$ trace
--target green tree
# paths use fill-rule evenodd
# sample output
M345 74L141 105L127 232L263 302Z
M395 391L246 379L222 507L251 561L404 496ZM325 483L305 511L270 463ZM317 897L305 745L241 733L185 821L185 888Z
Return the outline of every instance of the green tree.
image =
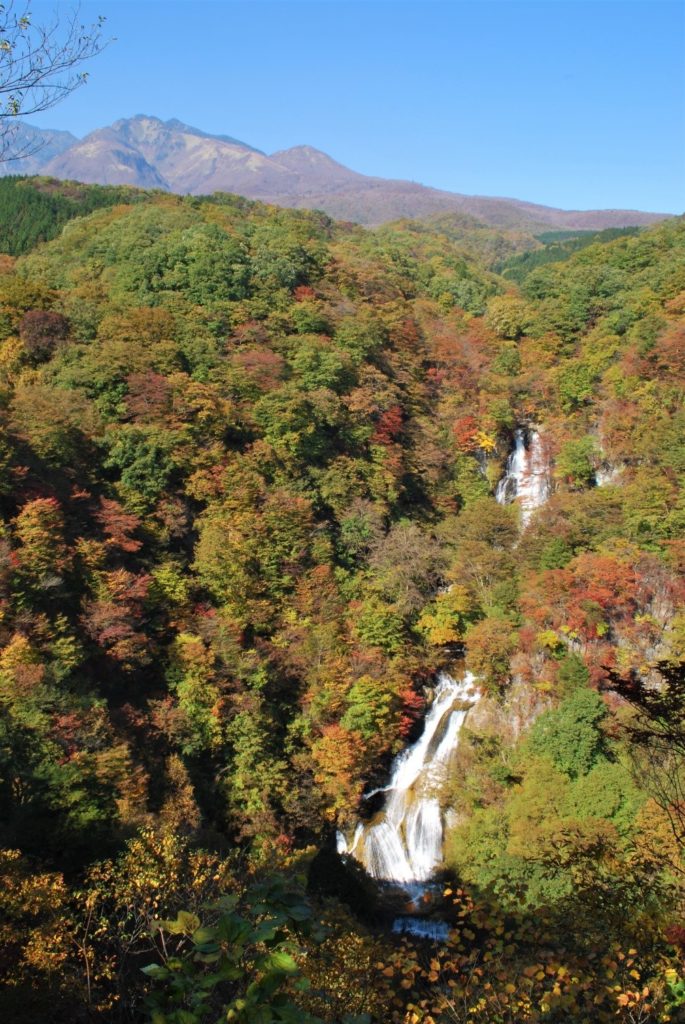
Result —
M528 749L533 756L549 757L557 769L574 779L585 775L599 763L607 760L608 748L601 724L607 716L606 706L599 694L588 688L578 688L557 709L543 713L536 721L530 731L527 743Z
M560 478L575 486L589 486L594 482L595 473L601 457L597 443L593 437L587 436L567 441L560 451L555 461L555 474Z
M566 412L571 412L587 404L593 395L594 387L594 380L592 372L588 366L577 360L567 362L558 372L558 391L562 408Z

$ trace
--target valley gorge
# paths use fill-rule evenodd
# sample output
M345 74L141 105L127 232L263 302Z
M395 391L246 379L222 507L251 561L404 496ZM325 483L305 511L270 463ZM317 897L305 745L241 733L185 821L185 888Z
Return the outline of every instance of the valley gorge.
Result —
M269 179L268 204L218 190L212 196L174 194L158 153L159 138L190 175L195 152L232 150L245 182L259 166L280 181L307 174L347 189L350 171L309 150L265 156L232 139L142 117L106 130L88 144L146 160L146 188L7 176L0 180L4 250L0 258L0 868L4 919L0 931L0 1010L12 1024L209 1024L221 1014L242 1024L447 1024L475 1019L487 1024L648 1024L679 1020L683 967L680 802L685 595L683 588L683 353L685 342L685 229L681 217L602 236L547 239L527 209L523 249L512 242L512 207L505 222L406 220L369 229L315 211L270 205L281 194Z
M444 808L440 800L447 774L453 768L461 728L479 697L478 680L467 672L459 683L445 673L438 675L420 735L412 746L397 755L386 784L366 792L362 799L363 805L382 797L382 807L367 820L360 820L354 828L337 834L337 851L343 857L351 857L358 861L372 878L404 890L412 905L419 907L430 890L430 882L444 862ZM495 489L495 499L500 504L516 503L522 529L526 528L534 512L547 501L551 487L551 470L538 429L528 426L514 430L514 446L506 461L505 472ZM439 941L447 937L448 925L429 916L395 918L394 930ZM480 716L481 725L488 723L488 710ZM524 728L529 728L535 718L528 715Z

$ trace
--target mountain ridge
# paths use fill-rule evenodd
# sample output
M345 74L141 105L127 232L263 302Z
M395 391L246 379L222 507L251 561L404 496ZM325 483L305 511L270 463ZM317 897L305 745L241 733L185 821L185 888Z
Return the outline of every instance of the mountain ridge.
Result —
M86 183L131 185L187 194L235 193L281 206L319 208L334 217L371 226L391 220L428 217L439 213L460 212L470 214L489 227L541 230L552 228L577 230L646 225L667 218L670 214L632 210L564 210L515 198L468 195L434 188L417 182L366 175L345 166L317 148L303 143L269 155L229 135L213 135L175 119L164 120L140 113L96 130L79 140L67 133L43 130L22 123L19 134L28 134L39 148L28 161L9 162L0 169L0 173L38 173Z

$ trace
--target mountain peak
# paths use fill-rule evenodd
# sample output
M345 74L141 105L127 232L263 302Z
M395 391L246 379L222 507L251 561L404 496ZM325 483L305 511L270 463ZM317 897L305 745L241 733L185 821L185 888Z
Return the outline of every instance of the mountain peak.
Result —
M176 118L169 119L165 121L153 115L139 113L129 118L119 119L110 126L112 130L129 138L145 138L150 140L164 136L187 135L210 140L214 140L240 147L251 152L259 153L261 152L250 145L231 136L225 135L216 135L187 124Z
M299 144L277 152L271 155L274 158L288 154L299 155L311 159L321 159L333 163L338 163L323 151L306 144Z
M280 166L297 175L300 180L300 187L308 193L315 189L325 192L345 186L352 186L367 179L362 175L344 166L322 151L308 145L299 145L271 154L271 159Z
M344 170L347 175L362 176L341 164L325 152L305 144L300 144L271 154L271 159L283 164L294 165L295 163L322 166Z
M65 134L25 128L42 137L32 164L20 167L16 164L0 165L0 173L41 173L88 182L134 185L145 188L161 188L182 194L210 194L214 192L231 192L285 206L322 209L334 217L370 225L403 218L417 219L453 213L469 214L483 223L499 228L538 231L556 228L576 230L645 225L661 219L666 215L631 211L563 211L512 199L463 195L431 188L414 182L371 177L352 170L310 144L300 144L269 155L231 136L209 133L174 118L164 121L153 115L140 113L93 132L80 141Z

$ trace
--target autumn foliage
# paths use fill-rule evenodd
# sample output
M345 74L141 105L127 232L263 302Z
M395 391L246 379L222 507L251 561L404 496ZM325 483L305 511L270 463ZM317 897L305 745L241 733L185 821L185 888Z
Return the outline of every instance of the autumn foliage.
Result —
M679 219L588 245L547 248L538 239L445 223L386 225L370 232L311 211L280 210L233 196L183 197L82 187L83 217L60 217L34 250L32 236L0 264L0 825L3 905L0 968L12 1020L134 1021L205 1022L174 991L212 991L211 1012L247 995L253 969L301 1013L330 1022L669 1021L682 1011L682 853L668 813L682 798L682 764L668 752L653 765L631 744L631 710L611 680L652 680L656 664L680 665L685 657L682 357L685 308L685 225ZM364 925L333 897L278 906L285 931L271 937L246 883L279 869L296 874L359 809L365 788L383 785L391 760L415 734L434 673L464 669L475 672L484 697L438 794L448 819L449 943L435 950ZM551 494L522 530L518 504L494 500L518 427L541 430ZM234 908L211 906L207 928L247 928L231 984L206 979L202 927L207 905L231 894ZM328 923L329 934L298 931L297 914ZM16 203L37 184L13 182ZM285 968L265 959L271 941Z

